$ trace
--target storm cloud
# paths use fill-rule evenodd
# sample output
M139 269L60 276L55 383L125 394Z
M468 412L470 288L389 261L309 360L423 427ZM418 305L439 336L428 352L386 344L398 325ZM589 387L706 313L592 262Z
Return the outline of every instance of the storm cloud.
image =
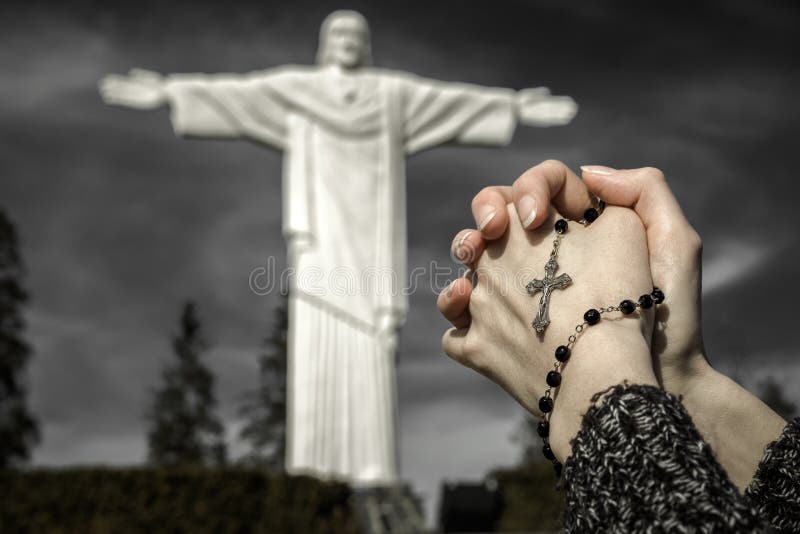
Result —
M125 8L98 2L5 4L0 10L0 204L19 225L32 300L27 317L35 356L30 369L31 402L43 425L43 443L35 452L35 464L133 464L145 459L144 423L149 387L157 385L182 300L195 298L213 344L208 360L218 376L217 391L230 434L238 427L236 408L244 391L255 386L256 358L278 296L253 294L248 284L249 273L272 257L282 266L286 258L281 235L281 155L243 142L185 141L173 136L166 111L140 112L103 106L95 88L101 76L139 66L161 72L241 72L289 63L312 63L320 21L331 11L344 6L361 11L371 23L375 64L440 79L516 88L546 85L556 94L572 95L582 108L569 127L546 129L520 128L506 149L444 147L412 157L408 162L409 266L450 265L449 242L458 229L474 225L468 208L472 196L486 184L508 184L529 166L551 157L571 165L656 166L664 170L687 215L703 237L706 251L704 325L710 359L752 388L767 374L775 374L794 401L800 401L798 343L792 334L799 300L796 145L800 137L798 5L790 2L691 2L656 5L643 2L567 3L548 0L488 2L283 2L167 3L143 0ZM439 340L447 325L435 310L435 292L426 286L414 293L399 356L400 448L402 473L431 499L441 478L479 477L492 467L517 461L510 435L523 413L497 386L446 359Z

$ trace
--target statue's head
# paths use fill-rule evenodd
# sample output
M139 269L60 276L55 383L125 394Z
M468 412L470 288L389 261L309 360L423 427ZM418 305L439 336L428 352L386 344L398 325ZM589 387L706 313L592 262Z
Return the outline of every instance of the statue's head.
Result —
M317 56L317 63L321 65L336 65L348 69L371 65L371 52L369 26L365 18L359 12L348 10L337 10L326 17L321 26L319 48Z

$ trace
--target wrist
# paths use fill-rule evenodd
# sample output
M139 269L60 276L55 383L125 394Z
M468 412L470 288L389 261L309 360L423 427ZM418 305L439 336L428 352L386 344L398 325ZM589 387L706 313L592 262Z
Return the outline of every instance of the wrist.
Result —
M706 442L715 450L719 442L718 431L718 426L722 421L723 412L729 407L729 402L725 397L730 385L729 379L711 367L705 358L698 355L688 359L686 366L679 372L663 372L662 382L665 390L679 397L684 406Z
M523 112L523 101L521 96L519 92L517 92L514 97L512 101L512 105L513 111L515 117L518 121L522 119L523 115L522 110Z
M164 77L160 85L160 92L162 103L163 104L172 106L176 100L176 95L174 87L175 85L169 77Z
M554 403L555 407L550 420L550 444L558 460L563 463L571 453L570 443L580 429L583 417L592 404L592 396L615 385L626 383L635 384L658 385L651 363L649 339L642 334L640 323L642 319L636 320L632 317L616 321L608 321L600 327L586 331L574 348L569 362L563 367L562 374L563 379Z
M778 438L787 422L767 406L757 397L728 377L714 369L702 357L702 363L692 362L693 371L680 385L680 390L673 393L680 395L683 404L704 440L709 444L731 479L740 490L744 490L749 484L768 444ZM747 422L747 430L743 431L742 423Z

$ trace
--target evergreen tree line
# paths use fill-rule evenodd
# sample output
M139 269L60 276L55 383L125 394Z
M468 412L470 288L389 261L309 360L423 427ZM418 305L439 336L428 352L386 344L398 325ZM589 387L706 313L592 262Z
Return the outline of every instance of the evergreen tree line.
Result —
M162 384L152 392L154 400L147 413L149 425L148 440L148 459L151 464L166 467L200 465L217 466L227 464L227 451L224 426L215 412L217 403L214 393L214 377L201 358L208 346L203 334L194 302L186 302L181 312L178 332L171 341L175 360L162 370ZM284 294L275 312L275 321L271 332L264 342L265 348L259 358L259 383L256 389L246 393L239 411L246 421L238 436L249 445L249 451L242 460L248 464L266 468L272 471L281 471L283 467L286 420L286 373L288 318L288 297Z
M214 392L214 376L202 359L208 347L195 304L188 301L182 308L177 332L172 341L174 360L162 370L161 384L152 390L152 400L146 412L148 423L148 461L155 466L218 466L228 462L224 426L216 413L217 401ZM0 470L20 466L30 461L32 449L40 442L39 427L27 404L28 390L25 371L33 352L24 337L25 325L22 311L29 298L22 284L24 271L16 228L0 207ZM249 451L242 460L249 464L280 472L283 466L285 433L287 337L288 323L288 296L284 294L275 312L275 319L259 358L259 380L257 388L244 396L240 413L246 420L239 437L249 445Z
M24 370L31 356L31 349L24 339L23 335L25 326L22 310L28 299L28 295L22 285L23 265L19 252L18 238L15 227L1 208L0 211L0 469L12 467L25 462L30 458L31 449L39 442L38 424L30 412L26 404L27 385L24 376Z
M147 411L148 429L148 461L156 466L222 465L228 461L224 427L216 411L217 403L214 391L214 376L202 360L208 347L194 302L187 302L181 311L178 330L171 342L175 360L163 369L161 384L152 391L153 399ZM38 423L26 404L28 389L24 374L32 352L24 337L23 309L29 298L22 284L24 270L16 228L0 207L0 470L26 463L40 438ZM284 294L274 313L273 325L259 357L259 380L257 388L245 395L239 413L246 421L238 436L250 446L242 461L274 471L282 471L285 451L288 296ZM523 465L541 460L535 419L528 415L514 438L520 445ZM761 386L761 398L773 409L787 419L796 413L797 407L786 398L781 387L774 379L768 378Z

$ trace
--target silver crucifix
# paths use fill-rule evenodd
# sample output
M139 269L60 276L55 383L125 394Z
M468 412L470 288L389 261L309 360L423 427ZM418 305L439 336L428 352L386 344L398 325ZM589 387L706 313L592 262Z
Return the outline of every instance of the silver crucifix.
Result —
M554 252L545 266L545 277L542 279L535 279L528 283L526 289L530 295L534 295L540 291L542 292L537 315L532 323L533 328L540 334L544 332L547 327L550 323L548 310L551 293L555 289L565 289L572 281L569 275L563 273L556 277L555 273L558 267Z

